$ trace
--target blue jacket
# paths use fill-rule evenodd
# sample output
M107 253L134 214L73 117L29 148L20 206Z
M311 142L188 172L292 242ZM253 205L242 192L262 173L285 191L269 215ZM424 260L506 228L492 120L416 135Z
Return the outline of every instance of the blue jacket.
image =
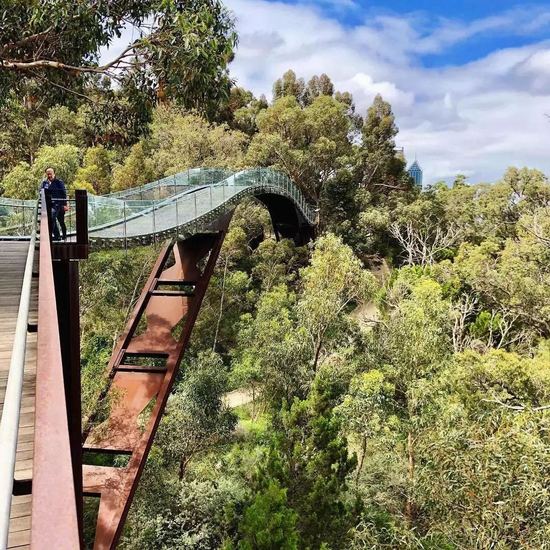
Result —
M41 185L40 189L47 189L51 192L51 197L53 200L53 206L63 205L67 205L67 195L65 186L63 182L59 179L55 178L51 182L47 180L44 180Z

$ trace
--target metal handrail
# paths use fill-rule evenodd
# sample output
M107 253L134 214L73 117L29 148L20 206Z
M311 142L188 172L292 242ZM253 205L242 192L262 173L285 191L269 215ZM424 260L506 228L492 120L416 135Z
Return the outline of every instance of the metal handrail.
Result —
M40 240L40 264L39 279L37 360L33 470L31 532L31 548L54 548L58 550L74 550L80 548L75 489L72 466L60 340L54 280L51 243L45 192L41 191Z
M37 230L35 223L28 249L23 280L13 345L0 427L0 448L2 452L0 456L0 548L4 549L7 545L16 456L24 374L27 335L32 283L32 276ZM36 221L38 204L37 202L34 211L34 218Z

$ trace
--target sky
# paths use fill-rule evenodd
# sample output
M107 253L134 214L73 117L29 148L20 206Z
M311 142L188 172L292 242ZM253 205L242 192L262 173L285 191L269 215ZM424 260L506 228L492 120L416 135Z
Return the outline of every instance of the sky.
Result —
M505 0L394 0L385 2L361 0L224 0L236 18L239 44L230 72L239 85L270 97L273 81L290 68L306 79L324 72L330 76L338 90L352 92L359 112L364 114L377 92L392 104L400 130L396 145L404 147L408 160L412 162L416 156L424 171L426 184L445 179L450 181L459 173L467 175L472 183L498 180L509 165L537 167L550 175L550 118L544 114L550 114L550 0L521 3Z

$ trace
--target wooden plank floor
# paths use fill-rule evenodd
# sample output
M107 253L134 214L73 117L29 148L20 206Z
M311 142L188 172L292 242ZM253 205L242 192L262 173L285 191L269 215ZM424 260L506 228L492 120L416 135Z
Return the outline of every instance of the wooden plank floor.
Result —
M22 283L29 242L12 242L0 241L0 413L3 407L5 391L14 336ZM27 342L23 392L17 453L15 478L23 480L32 478L32 468L34 429L36 354L36 333L28 333ZM30 547L31 507L31 495L13 497L12 502L8 548L26 549ZM38 286L37 279L33 279L29 323L37 323L37 295Z

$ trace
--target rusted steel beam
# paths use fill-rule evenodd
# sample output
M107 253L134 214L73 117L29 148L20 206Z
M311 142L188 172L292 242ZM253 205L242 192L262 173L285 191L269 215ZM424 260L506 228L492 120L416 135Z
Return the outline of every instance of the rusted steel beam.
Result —
M75 205L76 227L76 242L56 242L52 243L52 257L56 260L80 260L88 258L90 250L88 228L88 199L86 190L75 190Z
M69 437L69 430L66 405L60 342L48 220L48 210L45 197L42 192L40 227L40 255L37 358L33 483L31 545L34 550L40 549L73 550L80 548L77 513Z
M107 420L89 431L84 446L84 451L130 455L127 467L90 466L84 464L84 495L100 497L94 549L103 550L115 548L162 415L187 345L232 216L232 211L218 221L217 230L211 233L197 234L185 240L167 245L160 254L109 364L111 383L109 393L113 398ZM158 292L160 286L192 287L192 291L172 293ZM144 427L140 427L140 417L152 404L152 410L149 417L142 420ZM139 334L138 329L142 320L146 322L146 328ZM142 364L133 364L139 359ZM174 264L169 263L173 255Z
M57 260L53 264L59 332L61 346L66 407L67 409L73 473L79 530L81 537L83 533L82 455L81 388L80 347L79 284L79 265L77 261Z

